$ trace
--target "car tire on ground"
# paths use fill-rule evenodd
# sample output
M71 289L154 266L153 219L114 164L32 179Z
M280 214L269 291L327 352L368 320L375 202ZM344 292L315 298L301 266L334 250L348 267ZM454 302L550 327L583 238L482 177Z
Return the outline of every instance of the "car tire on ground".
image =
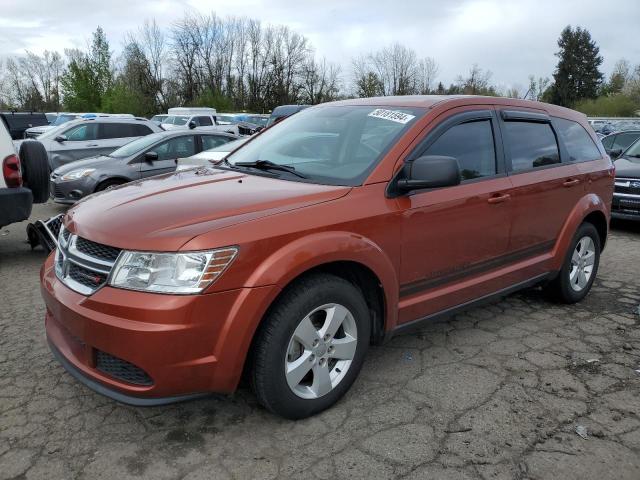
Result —
M272 307L258 330L253 346L253 359L251 378L253 389L260 403L270 411L289 419L298 419L308 417L333 405L347 392L361 369L370 340L371 318L367 305L360 290L351 283L337 276L317 273L304 276L288 287Z
M48 201L49 197L49 168L47 152L43 145L37 141L29 140L21 143L19 153L19 157L22 165L24 186L28 188L32 191L33 199L33 203L44 203Z
M554 298L564 303L575 303L583 299L589 292L597 273L601 250L601 241L597 230L593 224L586 222L579 227L570 244L566 257L559 275L548 285L547 290Z
M108 189L108 188L124 184L122 180L113 179L111 180L106 180L102 182L96 187L95 192L103 191Z

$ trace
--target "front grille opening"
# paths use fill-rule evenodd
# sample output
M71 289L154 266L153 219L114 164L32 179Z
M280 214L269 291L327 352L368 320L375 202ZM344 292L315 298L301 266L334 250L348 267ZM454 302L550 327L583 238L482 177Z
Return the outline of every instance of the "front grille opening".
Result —
M104 274L93 271L72 263L69 265L68 276L80 284L90 288L95 289L105 283L107 278Z
M96 369L116 379L127 383L144 386L149 386L153 385L153 381L147 373L139 367L131 363L99 350L96 350Z
M107 261L114 262L117 258L121 250L117 248L108 246L85 239L81 237L78 237L75 246L78 251L92 257Z

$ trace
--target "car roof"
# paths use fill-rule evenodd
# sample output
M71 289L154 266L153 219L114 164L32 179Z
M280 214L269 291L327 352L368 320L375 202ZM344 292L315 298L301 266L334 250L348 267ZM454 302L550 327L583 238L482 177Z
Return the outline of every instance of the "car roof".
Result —
M336 105L340 106L355 105L382 107L411 108L423 108L432 109L438 106L446 105L451 108L458 106L475 105L499 105L542 110L550 115L587 121L586 115L573 110L555 105L535 101L501 97L466 95L408 95L406 96L388 96L361 98L344 100L318 105Z

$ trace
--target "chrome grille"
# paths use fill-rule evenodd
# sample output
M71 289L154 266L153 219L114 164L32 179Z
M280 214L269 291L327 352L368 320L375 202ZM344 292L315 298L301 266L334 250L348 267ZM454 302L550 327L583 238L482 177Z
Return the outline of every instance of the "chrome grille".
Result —
M108 261L115 261L120 253L120 249L115 248L87 240L81 237L78 237L76 243L76 248L84 254Z
M616 178L615 183L615 192L618 193L633 195L640 195L640 179L626 178Z
M58 248L56 252L55 265L56 276L66 285L73 290L84 295L90 295L96 291L105 284L119 254L120 250L116 248L103 245L72 234L62 226L58 241Z

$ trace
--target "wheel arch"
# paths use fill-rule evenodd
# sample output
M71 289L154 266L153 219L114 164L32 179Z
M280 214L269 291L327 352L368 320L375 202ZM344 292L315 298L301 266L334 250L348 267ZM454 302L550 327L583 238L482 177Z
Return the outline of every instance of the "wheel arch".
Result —
M553 266L554 270L559 271L564 261L567 250L579 226L586 221L594 225L598 231L601 242L601 249L603 249L605 244L608 231L608 220L609 216L606 204L599 196L593 193L590 193L583 196L576 204L567 218L559 234L553 250Z
M100 179L96 185L94 192L100 191L99 190L99 188L106 183L118 182L118 184L122 184L127 183L132 181L131 179L121 176L116 176L118 175L114 176L108 176Z

